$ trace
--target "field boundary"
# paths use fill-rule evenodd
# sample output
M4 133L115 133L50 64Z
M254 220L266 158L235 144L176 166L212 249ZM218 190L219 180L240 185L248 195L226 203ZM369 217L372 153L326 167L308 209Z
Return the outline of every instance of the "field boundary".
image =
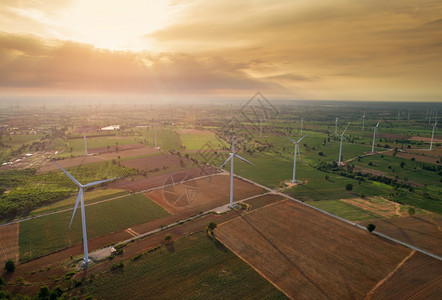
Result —
M371 299L371 297L377 289L380 286L394 275L417 251L416 250L412 250L409 255L402 260L396 267L393 271L392 271L385 277L374 286L369 292L364 299Z

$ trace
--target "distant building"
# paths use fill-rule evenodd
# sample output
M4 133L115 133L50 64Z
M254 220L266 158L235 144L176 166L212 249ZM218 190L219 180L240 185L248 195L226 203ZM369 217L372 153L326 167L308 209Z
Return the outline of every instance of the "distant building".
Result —
M101 128L102 131L109 131L118 130L120 129L120 125L112 125L105 127Z

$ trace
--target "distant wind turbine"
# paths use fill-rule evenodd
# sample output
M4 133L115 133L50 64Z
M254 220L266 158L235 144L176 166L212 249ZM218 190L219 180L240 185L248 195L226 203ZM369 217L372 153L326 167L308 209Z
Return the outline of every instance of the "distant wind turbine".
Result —
M63 172L67 176L79 187L79 191L70 222L69 227L70 228L72 224L78 205L81 201L81 210L82 226L83 236L84 258L84 267L87 268L89 262L88 253L87 237L86 228L86 221L84 201L84 197L83 192L85 188L93 186L114 180L119 178L108 179L97 181L83 185L78 181L55 161L53 161Z
M344 131L340 134L341 139L340 142L340 149L338 162L338 166L341 166L342 149L342 146L344 135L350 123L350 121Z
M84 137L85 151L85 156L89 155L88 154L87 147L86 137L86 133L84 130Z
M301 117L301 127L300 134L302 134L303 128L303 117Z
M364 130L365 122L366 113L364 112L363 116L362 117L362 130Z
M337 131L338 121L339 118L336 118L335 131L335 135L337 135Z
M434 133L437 126L438 121L434 121L436 122L434 123L432 133L430 147L430 152L432 149L433 143Z
M294 155L293 175L292 182L295 183L297 182L295 177L296 173L296 164L297 154L299 154L300 156L299 143L300 141L305 138L306 135L304 135L297 141L294 140L290 138L287 138L295 144Z
M373 140L372 145L372 149L371 153L375 153L374 152L375 139L378 129L378 127L380 122L380 120L374 128Z
M254 164L242 157L236 154L235 153L234 140L234 136L232 133L232 151L227 159L218 169L221 169L230 159L231 164L230 173L230 208L233 208L233 183L234 165L234 157L236 157L250 164L254 165Z

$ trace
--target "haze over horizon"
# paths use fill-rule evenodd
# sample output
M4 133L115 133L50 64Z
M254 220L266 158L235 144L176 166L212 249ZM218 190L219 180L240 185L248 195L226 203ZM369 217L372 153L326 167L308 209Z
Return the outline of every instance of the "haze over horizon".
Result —
M258 89L271 99L315 100L442 101L442 2L433 0L353 1L348 0L286 1L213 1L209 3L201 0L151 1L136 0L127 5L115 0L100 1L72 0L49 1L37 0L5 0L0 2L0 98L17 97L54 97L58 96L81 97L123 97L127 96L168 99L215 99L250 98Z

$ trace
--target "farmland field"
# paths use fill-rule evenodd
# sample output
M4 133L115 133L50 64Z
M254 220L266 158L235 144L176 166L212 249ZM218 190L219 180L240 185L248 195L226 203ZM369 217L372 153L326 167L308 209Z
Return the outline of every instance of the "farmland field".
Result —
M81 214L80 209L78 209L71 228L67 228L73 211L68 211L27 220L20 223L19 243L20 247L20 260L26 260L36 257L67 247L80 243L82 239L81 226ZM86 207L86 218L88 238L98 237L103 235L162 217L167 215L168 213L142 194L128 196L103 203L92 205Z
M442 256L442 216L435 214L428 214L424 215L419 215L404 217L387 218L361 222L364 226L370 222L376 224L376 230L390 236L402 241L416 246L433 253Z
M375 284L386 276L411 252L407 249L379 238L343 222L313 210L293 201L286 200L253 211L218 226L215 232L217 238L224 244L291 297L298 299L322 299L330 298L334 299L363 298ZM382 260L382 264L377 263Z
M213 149L221 149L224 147L228 147L228 144L222 140L216 137L216 135L212 132L207 130L185 129L176 130L178 134L179 134L184 146L186 150L199 150L205 147L209 147Z
M204 211L224 205L229 204L229 195L230 177L224 174L196 180L171 186L167 188L153 191L148 193L147 196L172 214L185 211L196 211L194 212ZM263 192L263 189L240 179L234 178L234 201L240 200L251 196L258 195Z
M5 226L0 226L0 262L7 261L5 260L11 259L18 262L19 256L19 243L18 245L19 228L20 224L18 223Z
M374 288L367 299L436 299L440 298L442 287L442 262L420 253L414 253L403 265L386 280L378 286Z
M285 299L285 295L269 283L256 272L232 253L204 234L200 233L191 236L185 237L173 242L173 250L168 251L166 247L161 247L158 251L143 254L139 260L127 262L123 272L107 271L97 276L94 281L86 286L86 291L100 298L111 299L144 299L148 298L155 299L211 299L215 297L219 299Z

